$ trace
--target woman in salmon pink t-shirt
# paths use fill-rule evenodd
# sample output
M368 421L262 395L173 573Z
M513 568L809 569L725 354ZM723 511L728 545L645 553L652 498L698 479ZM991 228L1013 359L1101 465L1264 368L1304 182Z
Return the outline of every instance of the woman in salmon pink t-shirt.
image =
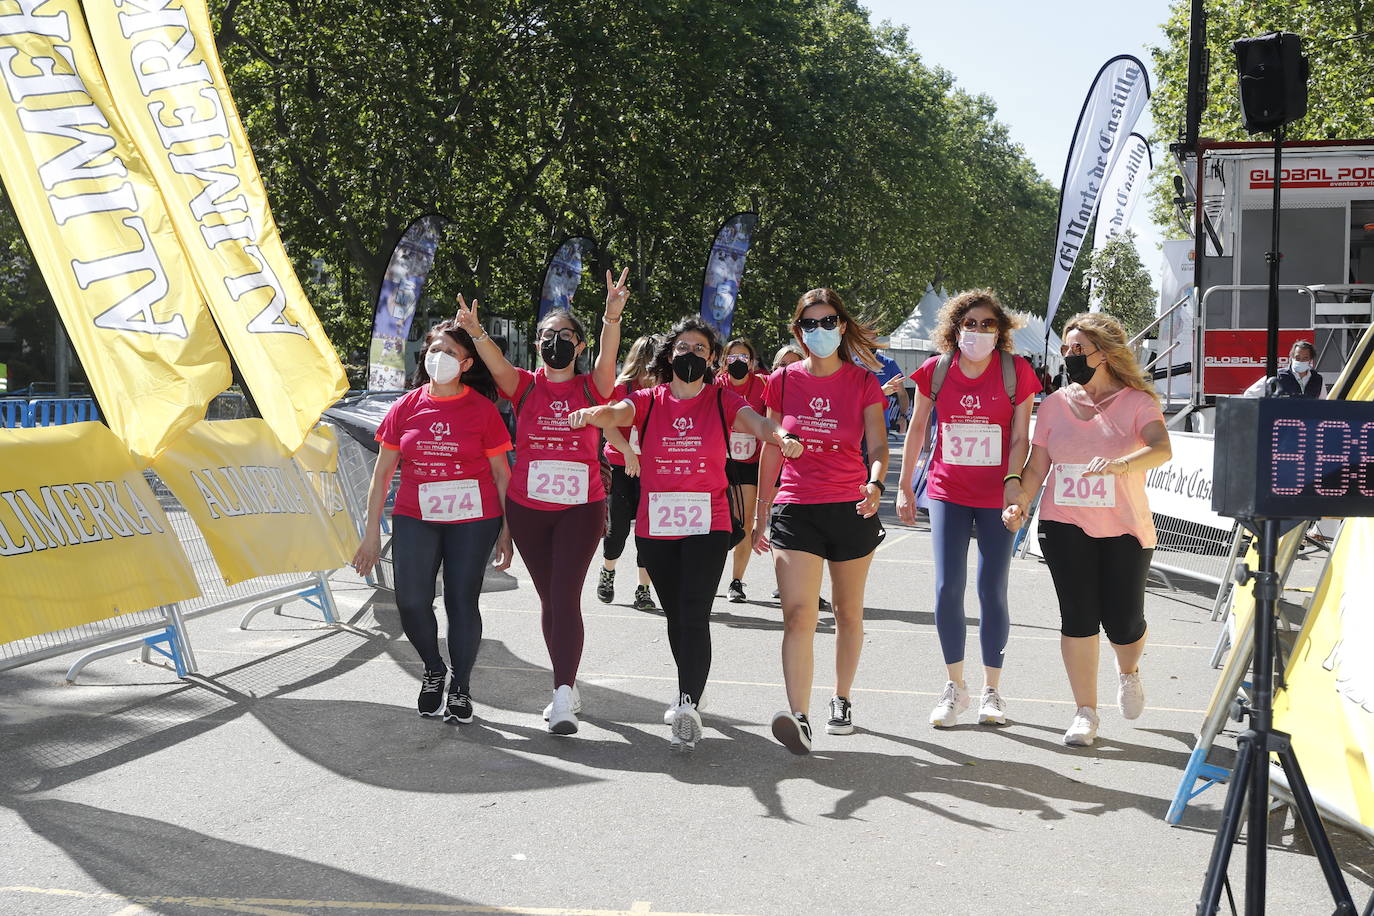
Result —
M730 456L727 462L727 476L732 486L738 486L743 498L741 513L745 521L745 537L733 550L731 580L727 589L727 599L734 604L747 601L742 581L752 550L752 534L758 488L758 464L761 448L759 440L744 432L732 432L730 438ZM764 399L767 377L758 371L757 352L751 342L743 338L735 338L726 345L724 371L717 374L716 382L743 397L750 407L762 416L765 412Z
M840 297L828 288L806 292L797 303L791 330L807 357L772 373L764 396L769 418L778 420L790 438L799 439L807 449L799 458L783 462L779 479L778 450L767 446L760 461L758 519L754 541L759 552L771 549L783 607L784 629L781 651L788 708L772 717L772 733L791 752L803 755L811 750L812 732L808 716L814 664L813 642L818 616L823 567L828 564L836 626L835 686L826 731L842 736L854 732L850 694L863 642L863 609L866 578L875 551L885 533L877 514L887 468L886 399L873 372L873 332L852 318ZM866 445L867 463L860 445Z
M486 561L497 543L497 564L502 570L510 565L510 537L503 525L503 505L510 474L506 454L511 448L508 430L494 404L496 389L467 332L447 320L429 331L416 372L417 387L393 403L375 434L380 447L369 494L365 534L352 563L361 576L369 572L380 554L380 523L384 501L398 464L402 474L393 509L391 551L395 576L395 599L404 632L425 664L417 707L419 715L464 723L473 720L470 679L481 638L482 624L478 603ZM444 688L449 672L438 646L437 622L433 610L436 576L443 567L444 603L448 622L447 641L452 670L445 701Z
M503 397L511 401L516 417L515 464L505 504L510 531L540 598L542 630L553 668L553 697L544 711L550 733L567 736L578 732L581 702L575 681L583 650L584 632L580 600L588 569L604 531L606 496L600 469L600 435L596 429L572 429L567 418L574 410L602 404L613 391L622 312L628 297L627 268L616 282L607 270L607 291L598 358L591 374L578 374L576 361L587 348L587 332L581 321L567 309L553 308L540 320L535 331L543 367L534 372L514 367L479 324L476 301L469 309L460 295L457 321L468 330Z
M1000 522L1002 510L1020 496L1019 478L1008 467L1019 473L1029 451L1029 423L1039 382L1029 361L1011 354L1013 321L991 289L974 289L953 297L941 310L935 338L943 355L929 359L913 374L919 392L912 422L905 439L897 505L898 515L906 524L915 524L914 474L928 435L932 411L937 419L927 478L936 575L935 620L948 678L929 719L934 727L951 727L971 703L964 675L966 632L964 605L969 543L976 528L978 551L977 591L980 608L979 633L985 680L978 711L980 724L1005 724L1005 706L998 688L1010 630L1007 592L1013 537Z
M1171 459L1171 445L1151 379L1140 371L1120 323L1099 312L1071 317L1063 334L1065 367L1070 384L1044 400L1037 417L1030 456L1022 472L1021 495L1004 513L1005 524L1014 531L1024 522L1026 505L1050 475L1039 508L1038 538L1042 554L1051 571L1061 610L1061 649L1077 711L1063 741L1072 746L1092 746L1099 725L1097 690L1100 629L1105 631L1115 653L1118 672L1118 702L1124 719L1136 719L1144 709L1145 698L1138 667L1145 646L1144 589L1156 537L1145 491L1145 472Z
M696 316L680 320L662 340L653 363L658 386L639 390L617 404L575 411L569 419L574 429L587 424L605 428L632 425L639 433L641 495L636 523L636 548L639 562L647 569L667 620L670 647L677 667L678 699L665 715L674 749L692 749L703 733L699 709L711 664L710 611L731 542L733 523L727 488L726 464L730 431L740 431L779 445L790 456L802 455L801 443L786 439L778 424L755 413L737 393L710 383L723 351L715 329Z

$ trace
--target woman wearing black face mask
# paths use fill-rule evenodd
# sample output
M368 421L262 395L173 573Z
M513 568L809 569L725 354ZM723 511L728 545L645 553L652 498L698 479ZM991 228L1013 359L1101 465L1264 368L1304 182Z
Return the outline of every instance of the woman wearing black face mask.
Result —
M752 552L752 532L758 488L758 472L761 447L759 440L746 432L732 432L730 436L730 452L726 467L729 483L739 487L743 498L744 538L733 550L731 581L727 590L727 598L732 604L746 601L742 580ZM726 345L724 371L716 376L716 383L740 395L753 410L761 415L765 415L764 398L767 378L758 371L758 360L755 348L747 339L737 337Z
M604 531L606 495L600 472L600 437L596 431L570 427L569 415L577 409L602 404L613 392L622 313L628 297L627 268L616 282L609 270L606 276L607 292L598 359L590 376L576 373L575 360L586 348L586 330L570 311L554 308L538 324L537 336L544 367L534 373L512 366L479 325L476 301L470 309L460 296L457 322L469 332L503 396L510 400L516 411L516 459L506 501L508 526L541 599L543 632L553 667L554 695L544 714L552 734L575 734L581 703L575 681L584 642L580 598L586 575Z
M588 424L606 429L632 425L639 431L641 491L635 537L638 560L648 571L667 618L669 642L678 670L678 699L664 717L672 729L672 747L681 750L693 749L703 730L698 709L712 662L708 615L731 542L732 520L727 495L726 465L730 431L744 432L758 439L778 444L788 458L802 454L801 442L785 436L776 422L763 418L730 388L710 384L722 350L714 329L695 316L678 322L660 345L652 367L659 385L638 391L617 404L578 410L569 418L574 429Z

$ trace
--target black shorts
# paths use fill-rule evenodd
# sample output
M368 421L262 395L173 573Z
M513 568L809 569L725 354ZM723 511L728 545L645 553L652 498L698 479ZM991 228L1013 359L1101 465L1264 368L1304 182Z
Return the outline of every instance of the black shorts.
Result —
M822 504L778 503L771 510L769 538L773 547L810 553L831 561L842 562L864 557L872 553L883 539L886 533L877 515L865 519L856 512L857 500Z
M1145 636L1144 595L1153 549L1144 547L1130 534L1113 537L1093 538L1076 525L1043 519L1038 524L1039 545L1055 586L1061 610L1061 635L1073 638L1093 637L1103 630L1114 645L1130 645Z
M758 481L759 466L757 462L740 462L727 458L726 465L727 482L732 485L753 486L757 487Z

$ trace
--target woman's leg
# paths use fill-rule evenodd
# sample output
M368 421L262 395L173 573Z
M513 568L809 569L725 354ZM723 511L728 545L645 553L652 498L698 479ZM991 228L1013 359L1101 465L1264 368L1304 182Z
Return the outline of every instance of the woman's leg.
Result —
M734 548L732 562L732 580L742 579L747 567L752 551L752 537L758 488L754 485L744 483L740 488L743 498L743 507L745 532L743 540Z
M443 525L397 514L392 521L392 557L394 565L395 599L404 633L419 655L428 671L442 671L447 669L439 648L437 620L434 613L435 584L442 556L441 550Z
M1153 550L1142 547L1134 537L1128 535L1104 540L1103 550L1102 609L1103 627L1116 655L1119 683L1118 702L1126 719L1135 719L1144 709L1145 697L1139 676L1139 664L1146 645L1147 626L1144 615L1144 592Z
M680 581L685 571L682 567L679 539L664 539L636 536L637 560L646 571L660 599L667 624L667 632L671 654L680 671L682 650L679 644L680 631L677 621L681 615L680 592Z
M819 600L824 561L820 556L802 551L778 549L772 550L782 606L784 627L781 650L784 680L790 712L809 715L809 705L814 676L814 638L819 611Z
M603 568L614 570L617 561L622 554L636 513L638 501L631 489L637 490L638 481L626 474L624 467L613 465L611 475L611 490L607 497L610 501L609 524L603 546Z
M936 577L936 598L935 621L949 680L964 687L964 667L966 636L964 601L968 547L973 525L973 510L961 505L931 498L929 508Z
M553 651L552 616L550 605L554 598L552 583L554 572L553 551L555 524L561 514L559 510L548 511L529 508L511 500L506 507L506 517L514 543L530 575L541 605L541 626L546 644L552 659Z
M549 595L544 601L545 613L550 622L546 630L546 641L552 663L555 687L574 685L584 645L584 628L581 606L581 596L587 573L596 551L604 509L600 501L549 514L559 516L551 527L551 577Z
M1100 539L1090 537L1076 526L1059 522L1041 520L1038 527L1041 552L1050 570L1060 605L1061 621L1061 651L1076 706L1097 709L1097 678L1099 650L1101 560L1099 556Z
M998 688L1009 636L1010 625L1007 593L1010 563L1014 536L1002 523L1000 510L989 508L974 509L979 557L977 573L977 587L980 606L980 644L985 673L985 685Z
M453 672L450 693L471 693L471 674L481 641L482 629L479 600L485 565L502 526L502 518L495 518L444 525L443 546L444 599L449 625L447 640Z
M864 596L867 576L873 559L873 552L864 557L840 562L829 562L833 605L836 624L836 696L849 698L858 665L864 638L863 626Z
M712 648L709 622L717 584L724 569L728 551L729 532L714 531L707 534L681 538L680 561L684 574L679 577L677 608L678 641L680 656L678 663L679 692L687 696L695 705L701 701L708 679L712 658Z

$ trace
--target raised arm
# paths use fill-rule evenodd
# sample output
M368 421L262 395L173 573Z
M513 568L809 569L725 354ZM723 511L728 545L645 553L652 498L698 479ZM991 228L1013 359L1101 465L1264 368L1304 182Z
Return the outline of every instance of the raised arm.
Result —
M629 270L625 267L618 281L614 281L612 271L608 269L606 273L607 294L599 342L599 349L592 373L593 380L602 398L610 397L615 387L616 367L621 336L621 323L624 309L628 299L628 289L626 282Z
M463 330L467 332L472 339L477 350L477 355L487 367L500 392L506 395L513 394L519 380L518 370L509 362L499 347L482 327L477 315L478 303L475 299L470 308L460 293L457 298L458 306L455 316L455 320Z

